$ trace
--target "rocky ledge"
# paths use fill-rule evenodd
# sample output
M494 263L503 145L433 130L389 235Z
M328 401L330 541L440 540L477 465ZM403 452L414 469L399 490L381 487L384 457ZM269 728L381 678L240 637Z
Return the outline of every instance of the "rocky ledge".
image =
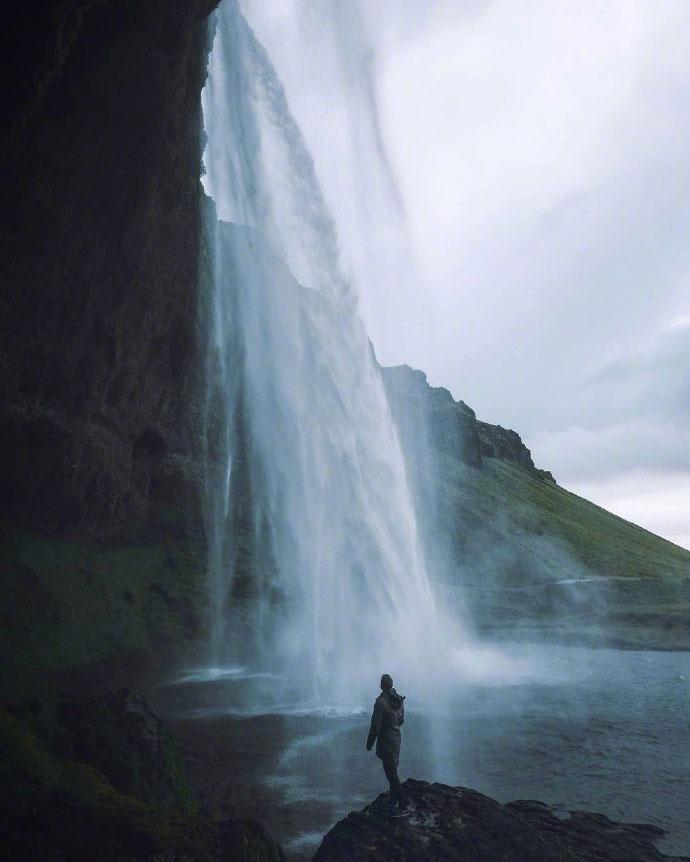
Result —
M92 696L45 692L37 686L37 694L26 707L11 711L0 704L0 859L15 862L42 860L98 860L102 862L283 862L284 853L259 822L240 818L220 819L197 803L177 742L140 697L125 689Z
M409 779L404 783L409 807L409 817L391 817L386 808L387 794L382 794L375 802L341 820L325 837L313 862L349 862L353 859L402 862L422 860L462 860L466 862L516 862L562 862L566 860L581 862L645 862L653 860L686 860L690 857L668 857L658 851L653 842L662 836L662 830L654 826L613 822L603 815L576 811L563 813L537 801L518 801L502 804L473 790Z

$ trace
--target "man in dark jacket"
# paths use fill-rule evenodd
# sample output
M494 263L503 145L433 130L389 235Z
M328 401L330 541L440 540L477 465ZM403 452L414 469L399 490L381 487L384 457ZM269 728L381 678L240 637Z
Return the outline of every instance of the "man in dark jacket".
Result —
M393 687L393 679L387 674L383 674L380 683L382 691L375 702L367 743L367 750L371 750L376 741L376 754L382 761L385 774L390 786L390 797L398 809L405 809L405 804L397 769L399 762L401 739L400 727L404 722L404 697L399 695Z

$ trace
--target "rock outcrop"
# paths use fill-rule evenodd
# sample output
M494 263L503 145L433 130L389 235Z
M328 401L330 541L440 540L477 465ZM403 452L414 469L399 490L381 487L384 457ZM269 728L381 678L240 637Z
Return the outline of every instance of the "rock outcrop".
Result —
M663 835L662 830L654 826L616 823L599 814L557 811L540 802L520 801L502 804L473 790L409 779L404 784L411 814L405 818L391 818L384 805L385 794L359 812L351 813L326 835L315 857L315 862L350 862L354 859L372 862L416 862L423 860L470 862L563 862L568 859L574 862L649 862L686 858L664 856L652 843Z
M425 373L405 365L391 367L382 367L382 373L394 417L403 437L403 444L408 451L413 441L422 432L438 452L473 466L480 466L482 458L481 444L474 411L462 401L456 402L448 390L441 387L430 387Z
M117 791L167 809L194 812L193 794L177 743L168 729L151 711L141 697L126 689L118 689L94 696L63 698L58 705L56 717L59 726L58 745L62 756L92 765L102 773Z
M223 862L281 862L285 857L280 847L257 821L241 819L219 821L196 805L176 744L170 734L138 696L119 690L96 698L65 700L51 717L53 740L36 732L36 719L21 721L0 704L0 858L14 861L51 859L150 862Z
M530 472L537 477L547 481L555 482L553 475L548 471L537 468L534 464L530 451L524 443L518 433L510 429L506 429L499 425L493 425L489 423L477 421L477 429L481 444L481 449L483 457L492 457L511 462Z
M513 463L537 478L547 481L555 482L550 472L536 468L530 451L517 432L477 420L475 413L463 400L456 401L446 388L430 386L425 373L405 365L381 368L392 410L402 437L403 445L407 453L413 455L415 443L422 436L425 442L431 445L437 454L479 468L484 458L495 458Z
M480 421L476 424L481 443L482 454L488 457L494 457L510 461L528 470L534 470L535 466L530 451L523 443L519 435L515 431Z

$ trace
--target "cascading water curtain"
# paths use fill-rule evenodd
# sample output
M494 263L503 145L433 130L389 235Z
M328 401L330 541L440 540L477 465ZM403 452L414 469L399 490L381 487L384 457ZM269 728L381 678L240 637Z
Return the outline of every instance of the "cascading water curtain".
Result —
M207 490L214 662L247 662L276 675L302 698L333 702L359 697L382 667L424 677L447 633L440 624L424 562L402 452L372 348L356 310L355 298L340 270L335 230L321 193L310 154L289 111L284 91L268 58L234 0L225 0L215 15L208 81L203 94L205 187L215 203L219 222L209 209L206 231L213 244L212 326L208 416L215 445Z

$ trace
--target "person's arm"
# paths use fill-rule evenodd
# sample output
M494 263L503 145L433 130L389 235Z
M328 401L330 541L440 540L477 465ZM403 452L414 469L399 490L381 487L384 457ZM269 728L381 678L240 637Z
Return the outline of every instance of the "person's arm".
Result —
M376 700L371 720L370 728L366 746L367 750L371 750L379 734L381 727L383 715L383 708L378 699Z
M399 716L399 725L402 725L404 722L404 697L403 699L400 707Z

